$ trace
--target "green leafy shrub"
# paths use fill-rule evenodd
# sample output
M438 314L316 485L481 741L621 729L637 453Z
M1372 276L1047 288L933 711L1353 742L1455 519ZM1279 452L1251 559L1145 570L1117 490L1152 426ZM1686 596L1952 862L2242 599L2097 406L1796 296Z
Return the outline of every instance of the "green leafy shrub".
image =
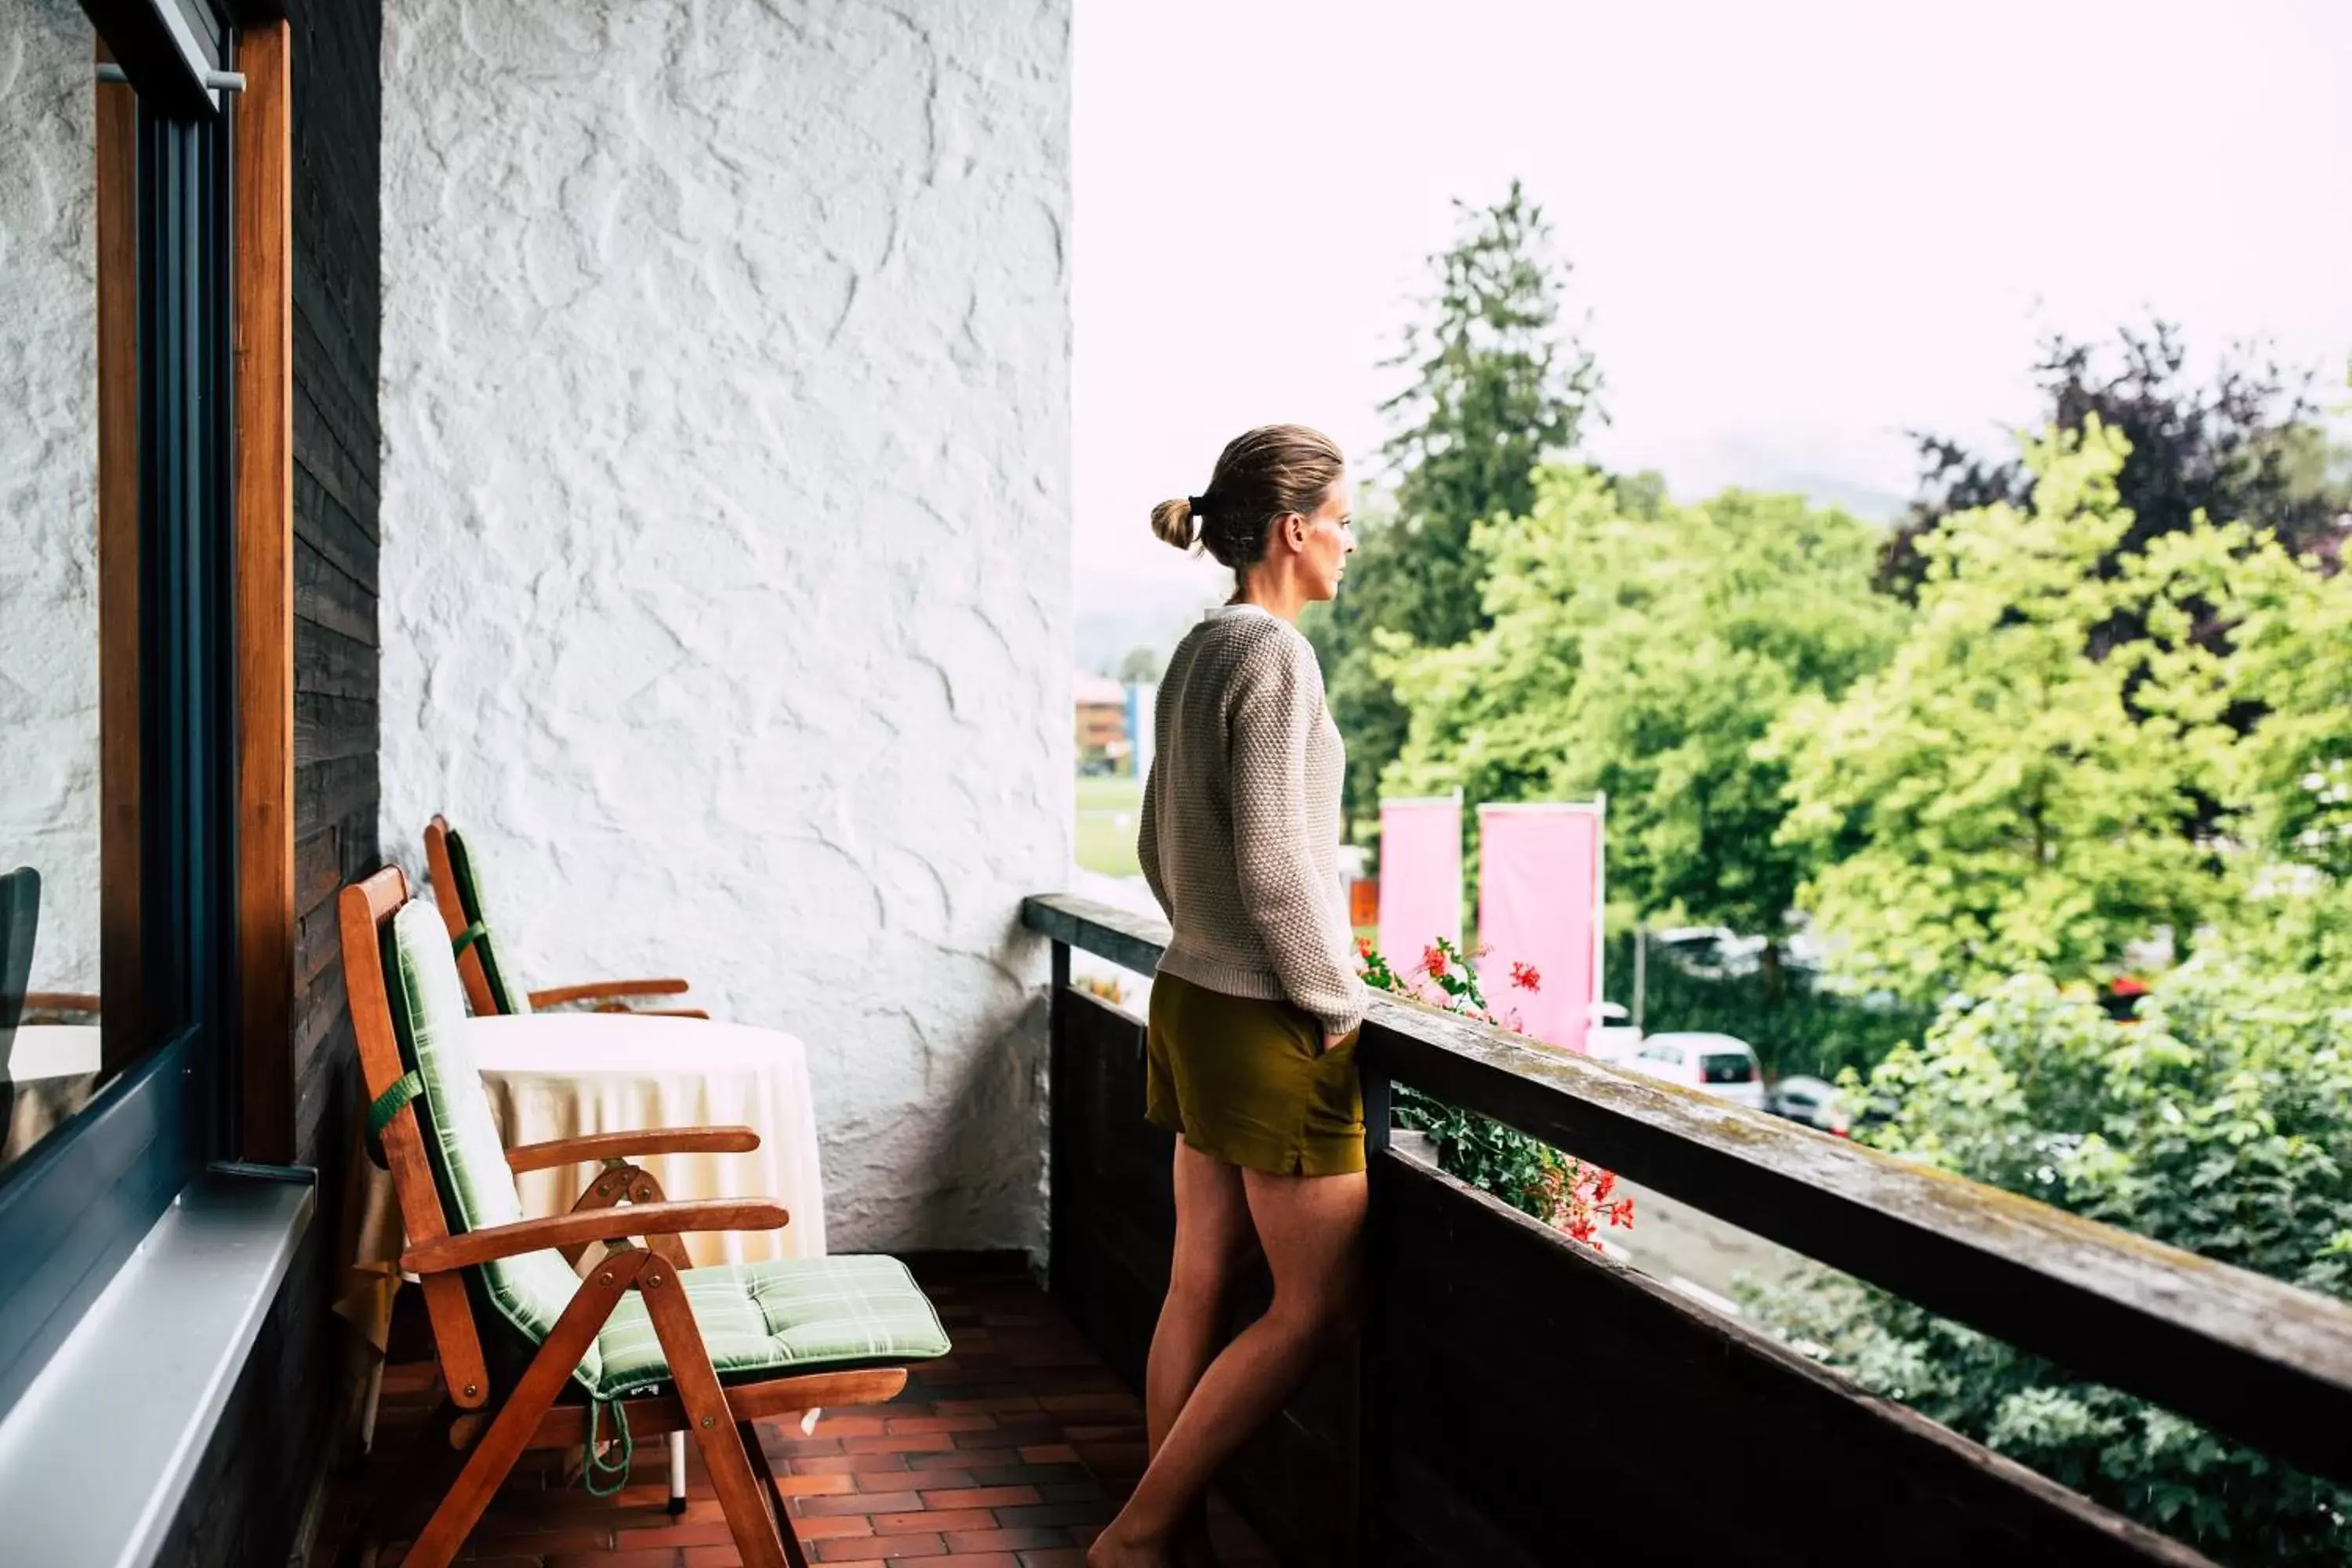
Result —
M2323 974L2263 975L2211 951L2158 983L2133 1022L2110 1019L2089 995L2067 994L2042 975L2013 978L1975 1005L1948 1007L1920 1045L1898 1047L1867 1079L1873 1096L1898 1105L1892 1119L1861 1134L1882 1148L2227 1262L2342 1298L2352 1298L2352 1002ZM2233 1563L2274 1565L2352 1564L2352 1491L2285 1468L2249 1447L1840 1276L1822 1273L1749 1296L1750 1308L1780 1334L1859 1380L2093 1498Z

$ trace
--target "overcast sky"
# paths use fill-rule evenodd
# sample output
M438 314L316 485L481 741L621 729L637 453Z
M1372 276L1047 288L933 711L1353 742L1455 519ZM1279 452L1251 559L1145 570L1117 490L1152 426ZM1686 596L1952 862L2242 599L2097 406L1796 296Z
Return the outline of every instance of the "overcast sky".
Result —
M1642 5L1570 0L1077 0L1074 122L1076 552L1081 609L1103 594L1216 579L1148 536L1150 505L1203 486L1222 442L1254 423L1306 421L1367 458L1384 433L1375 405L1398 382L1381 368L1453 226L1452 199L1494 201L1517 174L1549 211L1614 420L1591 445L1611 465L1659 468L1683 497L1733 484L1798 489L1885 512L1912 490L1911 426L1990 442L2033 408L2025 370L2044 331L2104 337L2151 308L2182 322L2200 352L2255 334L2339 379L2352 345L2352 0L1984 0L1938 5L1831 0Z

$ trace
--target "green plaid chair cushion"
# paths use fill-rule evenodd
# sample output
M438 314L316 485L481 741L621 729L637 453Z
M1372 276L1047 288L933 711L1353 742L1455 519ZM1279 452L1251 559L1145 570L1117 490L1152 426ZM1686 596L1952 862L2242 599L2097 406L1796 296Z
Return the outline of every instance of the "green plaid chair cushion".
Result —
M395 914L386 931L386 967L397 1035L404 1057L422 1080L435 1155L460 1230L469 1232L525 1218L474 1057L465 1040L466 1006L455 957L441 916L423 902L411 902ZM494 1309L534 1345L546 1339L577 1287L578 1277L558 1250L550 1248L483 1265L483 1279ZM592 1346L574 1375L593 1393L603 1373L601 1351Z
M501 963L496 931L484 899L482 879L458 831L448 828L446 838L455 888L449 891L457 899L462 918L476 933L471 945L478 955L497 1009L504 1015L527 1015L532 1011L527 987L509 975Z
M950 1342L933 1307L899 1261L884 1256L841 1256L690 1268L678 1275L713 1363L721 1379L814 1368L937 1358L949 1352ZM624 1299L598 1339L603 1369L597 1397L607 1400L635 1395L670 1381L667 1362L639 1294Z

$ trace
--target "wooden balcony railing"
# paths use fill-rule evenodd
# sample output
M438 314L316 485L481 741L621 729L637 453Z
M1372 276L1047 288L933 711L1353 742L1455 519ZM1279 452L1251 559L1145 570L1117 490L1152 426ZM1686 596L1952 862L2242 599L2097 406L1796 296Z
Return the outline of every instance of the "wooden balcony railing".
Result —
M1390 1085L1403 1083L1487 1116L2085 1376L2147 1398L2320 1476L2352 1483L2352 1309L2320 1296L1724 1102L1523 1043L1509 1034L1381 997L1360 1046L1372 1157L1365 1331L1346 1363L1327 1367L1223 1479L1226 1491L1291 1563L2198 1563L2208 1560L1841 1376L1385 1145ZM1025 925L1053 941L1051 1288L1115 1369L1137 1382L1166 1278L1173 1226L1169 1134L1142 1121L1144 1028L1132 1016L1067 984L1073 947L1149 974L1168 936L1164 925L1078 899L1039 896L1024 905Z

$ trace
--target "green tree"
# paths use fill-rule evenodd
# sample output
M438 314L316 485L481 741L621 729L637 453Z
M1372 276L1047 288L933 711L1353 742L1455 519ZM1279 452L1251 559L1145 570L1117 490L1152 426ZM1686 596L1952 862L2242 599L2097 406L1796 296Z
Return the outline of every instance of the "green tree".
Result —
M1397 429L1381 454L1398 475L1396 506L1403 533L1411 539L1412 588L1395 600L1396 617L1380 624L1427 647L1457 644L1484 623L1480 592L1486 567L1472 540L1476 523L1501 515L1523 515L1533 507L1537 465L1575 447L1601 385L1594 356L1561 335L1559 305L1567 268L1551 260L1551 226L1515 180L1503 202L1481 210L1460 206L1463 231L1454 247L1433 258L1440 284L1428 320L1409 325L1402 350L1389 366L1411 371L1412 382L1381 406Z
M2226 687L2235 712L2257 715L2227 761L2227 784L2238 810L2238 838L2257 863L2243 915L2227 936L2252 964L2276 973L2327 971L2352 977L2352 573L2325 570L2325 558L2314 557L2287 568L2271 552L2258 559L2263 570L2236 572L2228 590L2214 595L2231 626Z
M2129 449L2115 483L2133 521L2113 548L2120 555L2137 554L2157 538L2216 522L2241 521L2271 533L2292 553L2335 557L2343 543L2337 518L2352 506L2352 454L2330 440L2314 417L2313 377L2240 352L2223 358L2207 384L2194 384L2185 374L2189 354L2176 326L2155 319L2145 327L2120 331L2112 356L2061 335L2049 339L2033 371L2045 401L2047 423L2071 434L2095 421L2125 437ZM1987 458L1945 437L1919 434L1924 494L1890 538L1883 563L1884 582L1906 595L1916 589L1927 564L1922 542L1955 515L2003 500L2021 509L2031 503L2036 475L2011 452ZM2127 623L2106 630L2109 637L2128 637L2137 630Z
M2214 611L2209 595L2250 552L2275 566L2284 557L2242 529L2219 529L2201 518L2155 550L2115 563L2115 545L2134 525L2115 488L2126 449L2097 419L2028 447L2032 510L2000 503L1955 515L1919 542L1927 561L1908 634L1886 668L1839 699L1801 703L1763 748L1789 767L1794 806L1780 835L1821 864L1801 897L1852 976L1922 995L2036 970L2066 981L2103 977L2122 963L2126 945L2168 931L2184 945L2204 920L2226 910L2231 881L2227 856L2191 834L2222 790L2232 731L2221 655L2195 634ZM2143 637L2095 658L2096 632L2126 616L2147 629Z
M1157 647L1139 646L1131 649L1122 658L1114 672L1116 678L1124 683L1155 683L1160 679L1164 669L1164 657Z
M1364 519L1346 591L1328 611L1310 617L1307 628L1321 658L1334 714L1350 745L1346 809L1351 817L1368 817L1377 806L1379 777L1403 743L1404 711L1375 665L1374 631L1386 628L1433 648L1456 644L1484 624L1480 587L1487 572L1474 545L1474 526L1484 518L1526 512L1534 501L1533 470L1545 458L1574 449L1587 418L1596 416L1600 377L1593 359L1563 331L1559 310L1566 266L1552 259L1549 224L1515 180L1503 201L1483 208L1457 203L1459 231L1454 245L1431 259L1438 285L1424 319L1409 325L1402 351L1389 366L1410 372L1409 384L1381 406L1395 430L1381 454L1395 474L1392 520Z
M1695 506L1675 506L1653 485L1618 481L1586 468L1549 467L1540 472L1533 508L1479 527L1474 547L1491 565L1482 605L1490 624L1454 647L1426 647L1384 630L1381 665L1409 710L1409 742L1384 783L1398 793L1433 794L1461 786L1468 803L1609 795L1612 888L1647 910L1777 935L1809 865L1805 845L1780 838L1787 769L1757 747L1801 697L1837 697L1890 652L1902 607L1869 588L1875 532L1841 511L1809 507L1801 498L1731 491Z

